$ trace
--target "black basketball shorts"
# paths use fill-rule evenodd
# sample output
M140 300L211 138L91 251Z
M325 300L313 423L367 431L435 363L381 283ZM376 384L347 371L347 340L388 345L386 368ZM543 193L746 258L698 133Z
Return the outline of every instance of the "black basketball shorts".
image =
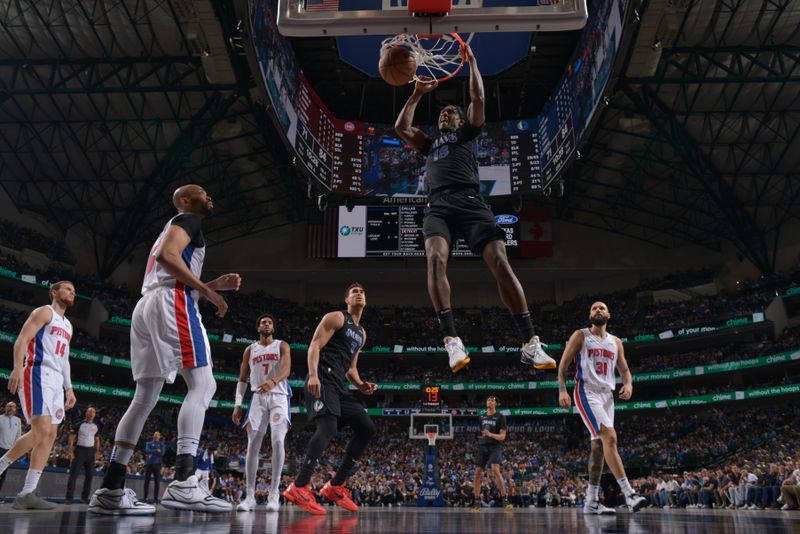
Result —
M485 468L489 466L497 464L498 465L502 463L502 445L489 445L479 444L478 446L476 462L478 468Z
M439 194L432 197L425 211L423 222L423 232L425 239L436 236L441 236L451 245L460 237L464 238L472 252L477 255L481 255L485 246L490 242L496 240L505 240L505 233L496 223L494 215L482 196L476 191L469 189Z

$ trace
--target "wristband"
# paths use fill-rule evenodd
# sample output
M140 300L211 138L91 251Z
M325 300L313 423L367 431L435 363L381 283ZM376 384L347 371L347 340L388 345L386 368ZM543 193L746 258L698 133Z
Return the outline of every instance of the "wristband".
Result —
M247 386L247 382L238 381L237 383L235 395L235 406L240 407L243 401Z

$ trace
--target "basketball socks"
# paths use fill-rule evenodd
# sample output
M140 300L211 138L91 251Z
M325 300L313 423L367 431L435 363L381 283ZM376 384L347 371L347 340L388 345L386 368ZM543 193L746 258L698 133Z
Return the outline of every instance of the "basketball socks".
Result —
M42 470L29 469L27 473L24 486L18 495L22 496L31 493L35 490L37 486L42 473Z
M175 464L175 481L186 481L194 472L194 454L177 454Z
M126 464L123 464L112 460L108 466L102 483L102 487L107 489L114 490L121 489L124 487L124 483L127 470Z
M599 486L590 484L588 484L587 489L586 500L590 502L597 502L599 499Z
M626 497L628 497L634 493L634 491L629 482L626 476L621 478L617 479L618 484Z
M0 475L5 472L12 463L8 458L7 454L0 458Z
M457 334L451 307L437 311L437 315L440 325L441 331L444 337L457 337Z
M521 314L517 314L513 315L514 321L520 333L523 337L523 343L527 343L535 334L534 327L532 323L530 311L527 311Z

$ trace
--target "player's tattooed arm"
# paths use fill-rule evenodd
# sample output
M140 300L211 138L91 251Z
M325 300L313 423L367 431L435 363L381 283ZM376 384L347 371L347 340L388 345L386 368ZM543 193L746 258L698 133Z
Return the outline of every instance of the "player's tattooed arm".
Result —
M599 438L591 441L591 449L588 468L589 474L589 483L596 486L600 484L604 463L604 451L602 442Z
M470 70L469 91L470 89L470 103L467 110L467 118L470 124L474 126L479 127L483 125L485 121L485 92L481 74L478 68L477 61L469 45L466 45L464 51Z
M581 348L584 338L581 330L574 331L569 340L559 363L558 372L559 396L559 403L562 408L570 409L571 404L571 400L567 391L567 375L569 367Z
M435 80L431 80L426 77L423 77L415 83L415 89L402 109L396 120L395 126L395 130L399 137L408 145L417 150L422 150L428 141L428 138L422 130L413 126L413 121L416 108L423 95L434 90L438 84Z
M633 387L632 382L633 381L632 374L627 363L624 352L624 348L622 342L617 337L616 341L618 350L617 368L623 383L620 389L619 394L620 399L625 400L629 400L632 396Z

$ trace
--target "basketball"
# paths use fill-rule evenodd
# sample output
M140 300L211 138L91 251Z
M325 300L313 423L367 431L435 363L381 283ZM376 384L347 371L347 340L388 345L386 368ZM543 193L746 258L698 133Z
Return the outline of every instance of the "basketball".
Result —
M416 71L417 65L415 60L408 49L404 47L393 47L382 50L379 66L379 71L382 78L389 84L393 86L401 86L410 82L413 78Z

